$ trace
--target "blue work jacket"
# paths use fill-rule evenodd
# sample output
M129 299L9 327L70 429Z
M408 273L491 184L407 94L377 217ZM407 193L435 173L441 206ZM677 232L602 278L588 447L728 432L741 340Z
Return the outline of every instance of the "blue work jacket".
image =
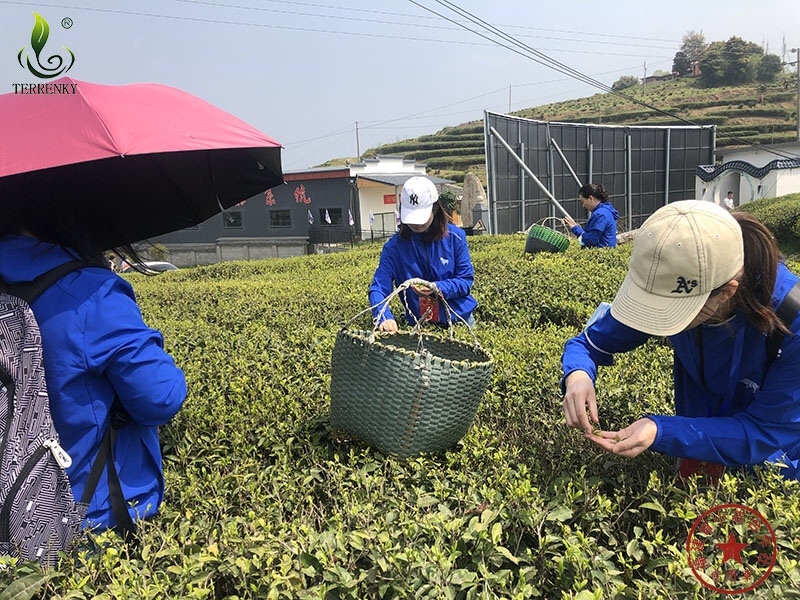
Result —
M765 462L780 462L787 465L783 470L785 477L800 479L800 337L800 315L795 316L791 329L794 333L784 338L777 358L770 364L766 337L739 314L724 323L713 325L704 324L668 337L674 349L674 386L675 416L647 415L657 424L658 432L651 449L667 455L735 466L756 465ZM561 360L565 376L576 370L583 370L596 380L598 365L611 365L615 353L628 351L643 344L650 336L621 324L608 311L579 335L568 340ZM773 307L777 307L799 278L780 263L772 301Z
M369 301L371 306L375 306L388 296L396 286L409 279L420 278L435 283L445 299L455 313L467 322L478 304L470 293L474 278L474 272L467 244L466 235L461 228L448 223L448 231L442 240L431 242L424 241L425 234L412 233L408 240L402 240L398 232L384 244L381 254L379 264L369 289ZM410 292L405 295L410 314L405 315L412 326L421 316L418 294ZM388 307L379 321L395 318ZM446 310L439 310L439 323L447 323ZM376 307L372 315L377 318L380 311ZM451 316L453 323L460 322L457 317Z
M620 215L613 206L608 202L600 202L591 215L587 222L583 227L576 225L570 231L578 237L581 246L586 247L615 247L617 242L616 238L617 234L616 222Z
M164 488L161 454L157 426L166 423L180 408L187 393L184 374L164 350L161 334L145 325L130 284L109 270L101 267L86 267L64 276L32 303L32 308L41 332L45 373L52 416L62 446L73 459L67 472L76 500L81 498L91 466L110 420L110 410L116 395L131 419L118 433L115 445L115 462L124 495L134 520L155 514L163 498ZM24 236L3 236L0 240L0 275L10 284L25 282L75 257L61 247ZM104 470L88 508L84 526L101 529L116 526L110 506L107 476Z

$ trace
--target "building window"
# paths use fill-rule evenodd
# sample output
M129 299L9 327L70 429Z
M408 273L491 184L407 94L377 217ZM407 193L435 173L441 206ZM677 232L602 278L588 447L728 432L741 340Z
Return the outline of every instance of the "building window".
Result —
M242 211L225 211L223 214L223 229L241 229L243 225Z
M291 210L269 210L270 227L291 227L292 224L291 219Z
M320 208L319 211L319 223L324 226L325 225L343 225L342 214L342 208ZM330 218L330 224L326 219L326 210Z

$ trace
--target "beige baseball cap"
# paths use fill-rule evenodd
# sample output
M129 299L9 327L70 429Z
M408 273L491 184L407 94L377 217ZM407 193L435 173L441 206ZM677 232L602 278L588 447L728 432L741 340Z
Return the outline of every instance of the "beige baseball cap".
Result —
M401 211L401 222L407 224L418 225L422 225L426 223L430 216L433 206L438 199L439 194L433 182L426 177L416 176L408 179L403 186L401 193L400 203Z
M632 328L652 335L669 336L684 330L700 312L712 291L734 278L745 265L741 227L727 210L710 201L685 200L671 203L659 209L648 218L636 234L628 272L612 304L611 313L620 322Z

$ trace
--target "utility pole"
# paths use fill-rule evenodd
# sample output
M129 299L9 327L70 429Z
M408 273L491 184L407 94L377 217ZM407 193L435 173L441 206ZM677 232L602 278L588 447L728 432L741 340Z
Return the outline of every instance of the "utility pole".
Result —
M512 105L512 92L511 85L509 85L509 98L508 111L509 115L511 113Z
M644 69L642 82L643 86L643 92L646 91L646 81L647 75L646 60L643 64Z
M355 125L356 144L357 146L357 159L359 163L361 162L361 158L359 140L358 123L356 120Z

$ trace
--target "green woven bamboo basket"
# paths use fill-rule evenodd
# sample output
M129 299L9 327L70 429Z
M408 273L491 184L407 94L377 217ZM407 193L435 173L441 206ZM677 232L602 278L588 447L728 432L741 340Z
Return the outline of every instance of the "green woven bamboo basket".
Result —
M330 404L331 427L336 437L359 439L385 452L403 458L425 453L440 452L452 447L465 435L472 423L481 400L489 384L494 362L478 343L470 344L443 336L424 333L420 330L390 333L349 329L346 325L337 334L332 354Z
M542 225L535 224L530 227L526 241L525 252L531 254L543 251L556 253L565 251L569 247L570 241L566 235Z

